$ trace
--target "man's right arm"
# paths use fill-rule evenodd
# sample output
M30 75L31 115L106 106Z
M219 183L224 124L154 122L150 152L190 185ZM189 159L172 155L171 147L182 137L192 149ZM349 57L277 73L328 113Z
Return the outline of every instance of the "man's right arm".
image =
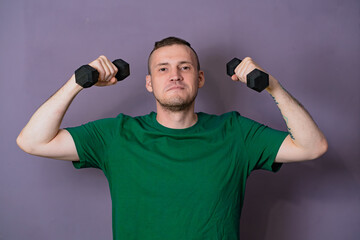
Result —
M17 141L18 146L24 151L30 154L43 157L66 160L77 161L79 160L75 144L69 132L63 129L60 129L61 122L68 108L73 100L83 88L76 83L74 74L68 81L35 112L27 124L18 136ZM99 81L94 85L101 86L107 86L115 84L117 81L115 77L117 69L105 56L101 56L91 63L89 65L95 68L99 73Z

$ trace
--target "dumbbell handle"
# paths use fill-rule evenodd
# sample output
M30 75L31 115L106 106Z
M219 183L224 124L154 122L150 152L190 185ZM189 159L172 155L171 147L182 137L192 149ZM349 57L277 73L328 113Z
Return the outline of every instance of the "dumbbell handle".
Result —
M269 78L268 74L258 69L255 69L247 75L247 86L252 89L259 92L263 91L269 84ZM227 63L227 74L231 76L236 73L235 72L236 67L241 63L241 59L235 58L233 59Z

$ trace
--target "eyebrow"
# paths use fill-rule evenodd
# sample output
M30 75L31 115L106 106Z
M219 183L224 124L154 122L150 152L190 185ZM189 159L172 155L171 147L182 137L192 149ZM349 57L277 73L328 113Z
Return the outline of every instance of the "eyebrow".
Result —
M163 62L165 63L160 63L156 65L155 66L155 67L164 66L171 65L167 62ZM179 62L180 66L182 64L188 64L193 65L191 62L187 61L181 61Z
M169 63L160 63L154 66L157 67L162 66L169 65Z

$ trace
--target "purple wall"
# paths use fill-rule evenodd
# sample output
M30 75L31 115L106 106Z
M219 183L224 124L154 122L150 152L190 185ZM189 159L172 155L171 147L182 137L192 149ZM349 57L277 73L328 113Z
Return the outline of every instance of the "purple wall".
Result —
M50 1L46 0L20 1L2 0L0 4L0 137L1 164L0 171L0 239L9 240L111 239L111 206L107 181L101 172L93 169L75 170L69 162L45 159L25 154L15 144L16 137L36 109L69 78L75 69L103 54L111 59L123 58L131 64L131 76L116 86L105 88L92 88L81 93L73 103L64 119L63 127L76 125L100 118L115 116L121 112L134 116L147 113L155 109L153 98L145 89L146 60L155 40L174 35L187 39L198 52L207 81L198 98L196 110L214 113L237 110L244 115L279 129L286 129L281 116L271 98L265 93L259 94L231 81L225 74L224 65L234 56L243 57L250 56L275 77L306 107L328 138L329 151L318 160L304 163L286 164L278 174L257 171L249 178L241 226L241 238L256 240L358 239L360 235L360 133L358 125L360 121L359 77L360 57L360 2L356 0L305 0L297 1L277 0L177 1L171 4L169 0L136 1L94 0Z

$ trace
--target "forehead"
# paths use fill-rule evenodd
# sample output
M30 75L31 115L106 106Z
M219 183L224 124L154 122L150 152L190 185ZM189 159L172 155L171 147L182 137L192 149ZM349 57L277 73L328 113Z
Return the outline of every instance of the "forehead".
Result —
M158 49L153 52L150 58L150 65L153 66L158 65L156 64L167 62L165 63L176 61L186 61L190 62L195 65L196 63L196 59L195 55L191 49L188 46L175 44L175 45L168 46L162 47Z

